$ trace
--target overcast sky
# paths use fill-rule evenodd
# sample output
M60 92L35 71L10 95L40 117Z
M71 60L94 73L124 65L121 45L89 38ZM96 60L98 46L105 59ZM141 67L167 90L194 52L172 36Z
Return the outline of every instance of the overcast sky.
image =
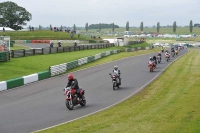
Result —
M26 24L36 27L39 25L41 25L45 27L50 25L55 26L68 26L72 27L74 24L78 27L85 27L86 22L89 24L107 23L109 24L114 22L117 25L125 27L127 21L129 21L129 26L139 26L143 20L144 26L152 26L159 22L161 26L172 25L175 20L178 26L182 26L189 25L189 21L193 19L193 23L200 23L200 0L8 0L16 3L20 6L26 8L28 12L32 13L32 20ZM6 0L0 0L2 3Z

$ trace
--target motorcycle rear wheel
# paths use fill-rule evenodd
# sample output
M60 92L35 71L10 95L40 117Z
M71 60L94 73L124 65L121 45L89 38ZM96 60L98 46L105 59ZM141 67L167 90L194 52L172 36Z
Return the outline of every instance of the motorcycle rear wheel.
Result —
M72 103L71 105L69 100L66 100L65 102L66 106L69 110L73 110L74 106Z
M86 100L83 94L84 100L82 99L81 103L80 104L81 106L85 106L86 104Z

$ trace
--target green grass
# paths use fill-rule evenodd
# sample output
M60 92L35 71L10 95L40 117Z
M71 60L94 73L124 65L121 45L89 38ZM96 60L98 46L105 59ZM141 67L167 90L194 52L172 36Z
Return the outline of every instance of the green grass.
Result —
M43 133L121 133L119 132L128 133L200 133L200 98L199 96L200 92L199 87L200 89L200 73L199 69L200 63L200 50L195 49L191 51L171 65L159 78L135 96L107 110L60 126L40 132Z
M109 47L111 48L99 49L95 49L80 51L68 52L53 54L42 55L30 56L18 58L11 58L11 60L7 62L1 62L0 65L0 72L1 70L0 77L0 81L18 77L27 75L42 71L48 70L50 66L57 65L63 63L64 63L78 59L82 58L83 57L94 55L98 53L105 52L105 51L117 49L117 47Z
M73 38L72 39L70 38L70 34L65 32L57 32L45 30L37 30L33 32L27 31L23 31L7 32L0 32L0 37L1 35L6 36L10 36L11 40L92 40L94 40L89 37L81 35L79 39L78 37L79 36L75 34ZM96 40L98 40L97 38Z

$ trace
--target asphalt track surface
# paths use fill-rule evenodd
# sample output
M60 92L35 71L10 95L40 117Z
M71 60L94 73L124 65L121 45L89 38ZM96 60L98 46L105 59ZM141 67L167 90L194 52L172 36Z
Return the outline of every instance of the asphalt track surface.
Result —
M126 98L135 92L141 89L141 87L158 75L161 72L173 61L179 56L187 52L183 50L179 52L179 55L173 58L168 62L163 58L161 64L158 64L154 72L150 73L147 64L149 57L155 55L157 53L131 57L116 61L93 67L75 72L73 72L74 76L78 79L80 87L83 87L86 91L86 97L87 103L85 107L79 105L75 106L74 110L68 110L65 105L65 96L63 96L63 88L67 83L67 75L63 75L45 80L26 85L21 87L6 91L0 93L0 133L26 133L31 132L42 129L62 123L76 119L83 116L97 111L112 105ZM112 82L109 73L112 72L114 65L118 65L121 72L122 82L122 86L118 89L114 91L112 88ZM164 57L164 54L161 55Z

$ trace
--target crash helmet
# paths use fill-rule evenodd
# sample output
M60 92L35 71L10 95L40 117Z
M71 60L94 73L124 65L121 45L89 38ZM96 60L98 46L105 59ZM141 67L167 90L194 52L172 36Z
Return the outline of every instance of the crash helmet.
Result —
M114 66L114 69L117 70L118 68L118 66Z
M71 81L75 78L74 77L72 74L68 74L68 80Z

